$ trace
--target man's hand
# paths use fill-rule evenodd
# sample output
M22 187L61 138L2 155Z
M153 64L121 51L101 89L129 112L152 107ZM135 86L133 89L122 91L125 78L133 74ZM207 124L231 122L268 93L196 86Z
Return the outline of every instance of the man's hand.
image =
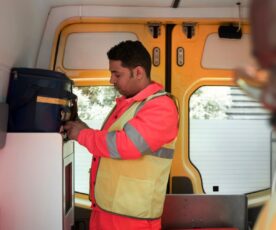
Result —
M88 125L83 122L79 120L77 121L70 121L66 122L66 123L63 127L63 128L66 133L68 138L72 140L76 140L77 141L78 136L81 130L90 128L88 126Z

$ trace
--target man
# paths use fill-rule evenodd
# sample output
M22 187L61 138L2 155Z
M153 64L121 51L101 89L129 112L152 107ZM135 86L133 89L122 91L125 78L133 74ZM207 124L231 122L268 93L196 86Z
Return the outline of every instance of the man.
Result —
M77 141L88 149L93 155L93 161L90 182L91 198L93 209L90 221L90 229L112 230L161 229L161 222L160 217L162 213L167 184L178 128L178 111L175 103L159 84L150 80L151 58L145 47L138 41L124 41L115 46L108 51L109 67L111 74L110 81L123 97L116 99L116 106L107 119L101 130L90 129L86 124L80 121L68 122L64 127L69 138Z

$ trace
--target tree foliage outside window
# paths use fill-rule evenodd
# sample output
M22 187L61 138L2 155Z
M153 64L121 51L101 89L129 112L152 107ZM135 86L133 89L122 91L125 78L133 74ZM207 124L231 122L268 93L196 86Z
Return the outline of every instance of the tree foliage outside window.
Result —
M226 119L228 115L227 116L227 111L231 105L231 98L229 88L225 87L201 87L192 94L190 101L190 118L193 119Z
M75 87L73 92L77 95L78 99L78 111L79 117L83 120L92 120L107 114L115 104L115 98L119 96L119 93L113 88L115 87L107 86L88 86L84 87Z

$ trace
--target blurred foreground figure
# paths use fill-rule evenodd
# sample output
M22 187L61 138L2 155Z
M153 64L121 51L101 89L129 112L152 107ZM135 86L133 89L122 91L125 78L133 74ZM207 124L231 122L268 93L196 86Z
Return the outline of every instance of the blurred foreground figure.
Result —
M252 0L250 7L250 21L252 28L252 42L253 48L252 52L256 59L259 65L258 67L247 67L237 70L236 73L235 79L238 85L251 96L258 100L260 100L265 107L271 111L273 115L271 124L276 125L275 119L276 109L276 0Z
M251 0L250 11L250 20L252 28L252 41L253 49L252 51L259 65L259 69L251 67L245 67L247 68L237 70L235 78L236 82L243 90L256 99L261 101L264 106L272 112L271 121L272 126L276 128L276 0ZM254 230L276 230L276 206L275 179L275 172L274 174L274 179L272 185L272 194L270 201L265 205L260 214L254 227Z

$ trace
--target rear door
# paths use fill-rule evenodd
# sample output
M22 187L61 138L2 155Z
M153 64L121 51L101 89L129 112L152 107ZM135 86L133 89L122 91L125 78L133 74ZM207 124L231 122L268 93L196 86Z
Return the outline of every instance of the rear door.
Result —
M239 39L220 37L218 33L219 27L228 23L208 20L204 21L186 22L176 25L172 32L172 92L180 101L180 125L179 140L177 146L177 152L175 156L171 176L173 193L196 193L219 194L256 194L251 197L263 197L267 194L270 187L271 169L271 129L268 123L269 114L260 104L247 96L236 87L232 79L235 68L254 63L251 53L249 29L247 24L243 24L241 28L243 36ZM255 203L261 201L255 199Z

